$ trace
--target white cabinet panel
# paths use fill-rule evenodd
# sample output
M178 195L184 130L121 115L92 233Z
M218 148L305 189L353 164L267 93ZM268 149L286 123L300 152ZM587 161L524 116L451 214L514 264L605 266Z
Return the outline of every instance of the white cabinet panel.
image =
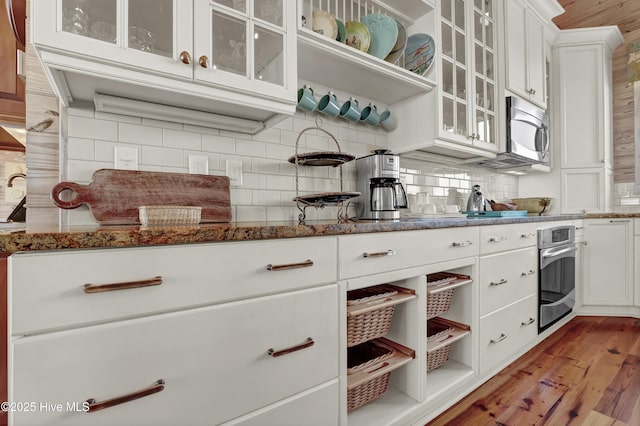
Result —
M631 306L633 302L633 244L632 223L631 219L590 219L585 221L584 239L587 244L583 249L583 272L582 276L583 288L583 305L624 306Z
M538 282L538 252L535 247L494 255L480 257L480 277L478 285L480 286L480 315L484 315L501 307L505 306L531 294L537 294Z
M428 264L478 255L478 227L461 227L457 228L438 229L418 231L379 233L343 236L339 238L339 254L341 259L339 277L343 279L408 268Z
M612 203L611 196L611 192L612 174L611 170L603 168L578 168L574 169L561 169L562 189L562 210L564 214L577 213L589 213L604 212L609 210Z
M118 249L81 250L14 254L9 260L9 276L12 287L11 334L17 334L87 323L224 301L335 282L337 277L336 238L317 238L155 247ZM91 283L97 285L150 279L157 276L162 276L162 284L148 287L88 294L84 292L84 284ZM298 268L269 271L266 267L270 265L277 266L302 264Z
M540 224L532 223L524 223L522 224L499 225L485 226L480 227L480 253L482 255L512 250L537 245L537 228Z
M532 295L492 313L480 318L479 348L480 352L480 373L484 374L511 356L524 346L534 340L537 335L537 295Z
M13 425L94 425L137 424L143 425L216 424L235 418L338 377L338 293L336 284L325 287L174 313L37 336L18 338L12 342L9 396L11 401L48 401L56 403L82 402L90 398L102 401L143 389L161 378L165 381L165 390L146 397L91 413L43 410L13 413ZM314 345L276 357L268 356L269 349L280 351L303 344L313 338ZM328 398L320 398L329 411L335 411L335 403ZM323 411L325 407L321 405L315 409Z

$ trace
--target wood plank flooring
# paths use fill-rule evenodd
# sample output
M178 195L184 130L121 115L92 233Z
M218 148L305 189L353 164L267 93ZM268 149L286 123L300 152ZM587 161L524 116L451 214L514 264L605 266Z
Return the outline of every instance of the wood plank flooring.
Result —
M453 407L431 422L427 426L454 425L503 425L507 426L540 425L640 426L640 319L613 317L576 317L544 341L500 372Z

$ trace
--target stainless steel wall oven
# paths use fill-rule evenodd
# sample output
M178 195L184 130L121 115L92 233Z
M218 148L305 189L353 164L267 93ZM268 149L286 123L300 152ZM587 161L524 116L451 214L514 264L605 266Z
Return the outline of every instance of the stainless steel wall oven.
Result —
M539 332L541 332L571 312L575 303L575 258L577 249L575 245L575 226L557 226L538 230L539 268L539 287L538 291L539 309Z

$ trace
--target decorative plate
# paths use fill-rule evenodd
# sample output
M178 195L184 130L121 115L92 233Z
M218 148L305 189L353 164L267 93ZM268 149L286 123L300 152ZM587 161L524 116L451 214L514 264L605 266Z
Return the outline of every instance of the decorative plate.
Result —
M361 17L360 21L367 27L371 36L371 40L368 53L381 59L384 59L390 52L396 43L398 35L398 27L394 19L384 14L370 14L365 16Z
M406 30L403 24L396 20L398 30L398 34L396 42L388 56L385 59L385 61L396 64L399 59L405 51L406 46L407 42L407 37Z
M435 43L431 36L422 33L418 33L410 36L407 41L405 52L405 68L419 75L425 75L429 70L433 62L435 51Z
M365 25L358 21L348 21L345 23L346 33L346 38L345 42L346 44L363 52L367 52L369 48L370 44L371 38L369 31Z
M338 34L336 38L338 42L344 43L346 39L346 30L344 22L341 20L336 18L337 25L338 29Z
M298 153L298 164L308 166L338 166L355 159L355 156L349 154L338 152L312 152L308 153ZM288 158L288 162L295 164L295 155Z
M329 13L325 11L318 10L314 10L312 14L312 30L315 32L335 40L338 34L338 29L336 20L334 16Z
M334 205L353 198L360 196L362 194L359 192L329 192L325 193L313 194L301 196L293 197L293 201L299 202L298 201L309 204L322 205Z

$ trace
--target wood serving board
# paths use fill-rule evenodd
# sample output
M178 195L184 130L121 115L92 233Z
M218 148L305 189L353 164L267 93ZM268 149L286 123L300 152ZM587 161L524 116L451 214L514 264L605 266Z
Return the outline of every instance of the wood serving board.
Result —
M101 169L94 172L90 185L83 185L72 182L61 182L54 187L51 195L55 204L64 209L74 209L86 203L97 223L104 225L129 224L140 224L138 206L170 205L177 206L202 206L201 222L231 222L230 189L229 177L189 174L139 171L108 169ZM60 198L62 191L72 191L76 197L67 201Z

